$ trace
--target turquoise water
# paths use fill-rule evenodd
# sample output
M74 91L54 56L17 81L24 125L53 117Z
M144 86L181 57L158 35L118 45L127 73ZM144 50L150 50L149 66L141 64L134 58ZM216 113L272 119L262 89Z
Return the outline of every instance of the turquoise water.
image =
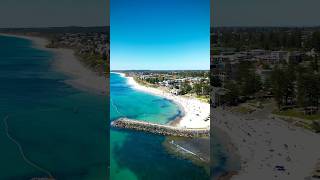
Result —
M33 48L31 42L27 40L10 37L6 37L0 36L0 133L0 180L19 180L30 179L34 177L48 177L47 173L34 167L24 159L16 144L6 134L5 123L7 123L10 136L16 140L21 146L26 158L33 163L51 173L54 178L61 180L92 180L107 179L108 149L109 151L107 137L108 121L106 117L109 116L105 97L79 91L64 83L66 77L52 69L51 63L53 55L48 52Z
M109 117L106 98L101 96L80 91L64 83L67 78L52 68L53 55L51 53L33 48L30 41L16 38L0 36L0 153L0 180L19 180L30 179L34 177L47 177L47 173L32 166L24 159L16 144L6 135L5 123L8 124L9 135L20 144L27 159L49 172L57 179L76 180L96 180L109 179L106 173L108 161L108 154L112 155L110 159L111 166L110 175L112 180L119 180L144 179L148 180L159 179L209 179L208 175L203 168L196 166L186 159L182 159L167 153L163 146L164 137L136 132L112 129L110 133L111 139L109 153L108 131ZM122 116L160 123L165 123L173 119L180 114L178 107L174 104L162 98L133 90L127 84L125 79L115 74L111 74L111 98L113 105L110 106L111 116L111 121ZM225 171L223 164L225 156L221 154L216 171Z
M175 156L168 154L162 144L165 137L127 130L111 129L110 136L110 165L111 167L110 172L111 180L164 180L175 180L179 179L184 180L196 180L209 179L209 175L205 172L204 168L196 166L188 160L179 158ZM121 117L125 117L164 124L180 115L180 113L178 106L169 101L157 96L150 95L133 89L128 85L126 79L117 74L111 73L110 84L110 89L111 93L110 112L111 121Z

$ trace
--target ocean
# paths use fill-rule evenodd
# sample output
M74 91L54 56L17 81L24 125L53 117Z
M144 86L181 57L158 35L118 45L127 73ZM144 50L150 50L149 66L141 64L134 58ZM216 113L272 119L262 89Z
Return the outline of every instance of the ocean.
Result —
M110 152L109 148L109 122L120 117L125 117L163 124L173 120L180 115L179 107L170 101L165 99L132 89L127 83L126 79L116 74L111 73L110 86L110 110L107 97L81 91L63 82L69 78L52 67L53 56L50 52L34 48L31 41L19 38L0 36L0 149L0 180L20 180L47 177L49 173L55 178L61 180L131 180L135 179L148 180L167 179L198 180L209 179L209 175L204 168L193 164L190 160L170 154L163 145L166 137L139 132L115 129L110 129ZM217 146L215 173L227 171L225 164L227 158L218 145ZM110 178L108 178L107 171L110 156Z
M0 36L0 157L0 180L22 180L26 179L48 177L50 173L55 178L61 180L97 180L108 179L107 172L108 156L108 125L109 121L108 106L106 97L101 96L80 91L64 83L67 77L52 68L53 55L49 52L34 48L31 41L18 38Z
M202 180L209 179L209 175L204 168L193 164L190 160L175 156L169 153L163 145L166 137L146 133L127 130L111 129L110 136L110 180L164 180L175 180L179 179L184 180ZM161 97L138 91L129 86L126 78L121 77L119 74L111 73L110 80L110 121L114 120L120 117L124 117L163 124L175 119L181 113L177 105Z

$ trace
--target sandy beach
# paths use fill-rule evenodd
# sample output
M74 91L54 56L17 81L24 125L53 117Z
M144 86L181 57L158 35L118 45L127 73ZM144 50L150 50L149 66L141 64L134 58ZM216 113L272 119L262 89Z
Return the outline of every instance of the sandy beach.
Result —
M276 179L287 180L294 180L311 179L312 173L320 157L320 137L319 135L304 129L292 125L282 120L269 117L268 113L253 114L248 116L236 114L218 108L216 109L212 109L213 127L216 127L225 132L231 139L230 146L233 146L237 151L240 156L241 162L241 169L236 175L232 176L231 180L241 180L256 179L271 180Z
M182 109L184 113L181 119L177 120L178 123L174 123L175 126L183 128L210 128L210 120L207 120L210 114L210 105L199 100L198 99L181 96L174 95L157 88L155 88L143 86L136 82L133 78L134 77L126 77L130 86L131 86L135 89L142 91L159 96L163 97L174 102L179 105ZM125 77L125 74L121 73L117 73L119 74L123 77Z
M96 73L92 71L81 63L74 54L74 51L70 49L58 48L46 48L47 43L48 45L48 40L44 38L33 36L16 35L8 34L0 34L0 35L13 37L26 39L31 40L35 48L47 51L52 52L54 56L54 60L52 66L58 71L70 77L69 79L64 82L76 88L81 90L90 92L101 95L105 95L107 92L107 80L104 76L100 76Z

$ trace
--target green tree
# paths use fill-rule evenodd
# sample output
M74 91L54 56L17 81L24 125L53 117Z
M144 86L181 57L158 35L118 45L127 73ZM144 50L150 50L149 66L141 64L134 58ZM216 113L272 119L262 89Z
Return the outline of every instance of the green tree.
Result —
M243 96L247 97L254 94L254 93L258 92L261 88L262 83L261 82L260 76L256 74L252 63L247 61L243 61L245 62L241 62L239 65L238 73L236 79L237 83L239 86L240 94Z
M271 76L271 80L272 84L271 83L272 89L272 90L276 103L277 101L278 109L280 109L283 104L283 97L285 93L285 89L284 82L285 84L285 79L283 78L285 74L284 73L280 68L276 67L275 68L272 72Z
M227 91L227 92L224 98L227 104L232 105L237 105L238 103L238 99L240 94L238 85L233 81L227 81L225 84L225 88Z
M299 106L303 107L312 106L319 107L320 91L320 76L317 74L311 72L307 72L303 74L298 78L298 102Z
M274 97L278 105L279 110L280 109L282 105L288 105L289 101L289 99L291 99L291 103L295 96L295 83L294 85L296 78L295 73L295 69L293 65L289 65L287 68L281 69L279 67L275 67L271 75L271 83L272 91L274 95Z
M181 88L181 92L179 93L184 94L190 93L189 92L193 89L192 88L189 83L182 83Z
M204 95L210 95L211 89L210 85L207 83L203 82L202 85L203 96Z
M196 95L201 95L202 91L202 87L200 83L195 83L193 89L194 93L198 94Z

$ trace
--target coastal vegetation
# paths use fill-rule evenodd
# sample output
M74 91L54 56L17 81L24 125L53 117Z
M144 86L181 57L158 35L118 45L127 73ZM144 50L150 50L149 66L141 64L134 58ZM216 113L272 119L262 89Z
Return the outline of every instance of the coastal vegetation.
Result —
M285 28L287 27L279 28L262 28L248 28L240 29L226 28L221 31L218 29L212 29L212 31L219 31L219 34L213 34L211 37L212 42L214 43L216 47L222 47L233 48L237 51L240 51L253 49L276 50L288 50L292 51L294 50L305 51L310 50L314 48L319 49L320 45L320 30L316 28ZM214 54L220 53L219 49L214 50Z
M215 106L230 106L235 112L250 113L258 109L250 107L249 102L254 100L262 104L263 101L268 99L276 103L276 108L271 112L276 116L298 118L301 122L306 121L306 127L313 130L318 131L320 116L319 106L320 100L320 74L319 70L320 50L320 31L318 27L310 28L216 28L212 29L211 36L213 44L211 44L215 50L211 52L211 85L213 89L211 100Z
M236 78L234 79L230 79L226 80L223 84L219 82L220 83L213 84L213 87L220 87L224 86L225 90L226 88L226 92L223 97L223 101L227 103L229 105L236 105L247 100L252 99L254 95L262 89L262 83L259 75L255 72L254 65L254 64L248 61L244 61L239 63L239 69L236 74ZM217 79L216 82L218 82Z
M203 101L208 102L210 98L210 94L211 88L209 81L209 71L193 71L188 71L131 71L126 73L134 77L134 80L143 85L151 87L159 87L167 90L167 91L177 95L182 95L193 96Z

